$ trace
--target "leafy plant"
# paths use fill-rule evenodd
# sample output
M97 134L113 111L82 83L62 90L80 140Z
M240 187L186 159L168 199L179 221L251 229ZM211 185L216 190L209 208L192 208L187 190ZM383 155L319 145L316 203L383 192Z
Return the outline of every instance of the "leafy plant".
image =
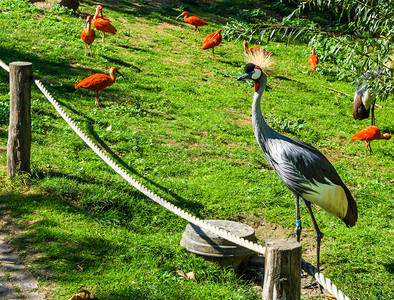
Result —
M295 133L302 129L306 124L306 121L303 119L299 119L295 121L288 120L287 118L278 117L268 116L267 120L272 127L281 132L290 133Z
M8 127L9 117L9 112L10 114L9 107L9 101L4 101L0 100L0 125L7 125Z

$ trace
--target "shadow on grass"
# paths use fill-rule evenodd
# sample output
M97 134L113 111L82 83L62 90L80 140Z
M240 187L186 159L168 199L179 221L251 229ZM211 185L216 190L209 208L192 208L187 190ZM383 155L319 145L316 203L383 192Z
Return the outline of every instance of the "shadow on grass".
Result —
M394 262L388 264L384 264L384 265L386 269L389 273L394 274Z
M70 76L77 76L82 73L85 77L87 72L94 72L94 70L90 70L83 68L70 68L67 62L61 63L54 61L44 59L30 53L25 53L14 49L8 48L0 47L0 58L4 58L6 63L8 64L13 61L28 61L33 63L33 73L42 73L38 70L45 70L45 73L55 77L63 77L66 69ZM74 109L62 102L58 101L62 106L66 107L74 113L87 120L89 133L104 150L111 155L114 160L131 173L158 188L175 199L182 207L191 208L195 214L204 208L202 205L196 202L187 200L172 192L167 188L159 184L140 174L126 163L117 155L112 150L100 137L92 126L98 122L92 119L81 112ZM56 93L67 93L71 92L72 88L66 85L67 86L56 86ZM52 176L70 178L69 175L56 172L49 174ZM124 66L128 67L132 66L117 60L113 60L107 56L107 59ZM6 71L2 71L0 77L2 79L8 79L9 75ZM5 137L8 133L4 130L0 130L0 134ZM80 178L73 178L79 182L88 182ZM57 117L52 113L47 114L52 118ZM106 122L100 122L99 126L105 126ZM39 115L46 114L42 111L39 111ZM146 87L146 89L155 89L152 87ZM141 69L134 67L138 72ZM89 180L90 183L95 183L90 180ZM44 176L42 173L39 177ZM41 80L45 83L45 79Z
M68 105L59 101L58 101L62 106L67 108L74 113L79 116L86 120L87 127L89 134L98 145L106 152L112 157L112 159L131 174L136 177L153 186L157 188L174 199L176 200L176 204L184 208L189 209L198 216L200 216L200 211L203 210L204 206L198 202L185 199L173 192L169 189L153 181L147 177L142 175L130 166L115 153L100 136L94 129L94 124L98 124L102 128L108 125L107 122L98 122L89 117L81 112L74 109ZM91 179L85 180L81 178L76 176L72 176L58 172L51 172L46 174L42 173L37 176L41 179L48 176L57 177L62 177L76 180L78 182L83 183L100 184L99 180L96 181Z
M172 283L161 282L153 275L143 282L134 278L138 273L149 274L152 268L161 272L168 272L168 268L173 269L173 262L176 251L173 244L166 244L161 241L156 243L156 233L139 233L122 230L122 226L112 226L104 224L97 224L96 220L89 217L83 209L71 206L61 198L46 194L21 194L12 192L6 195L0 195L0 217L2 221L1 233L11 237L13 247L18 250L24 261L30 265L30 269L36 277L61 287L67 286L67 291L59 292L68 294L67 299L82 286L90 289L93 286L98 287L94 293L97 299L158 299L155 295L167 294L161 290L168 289L169 299L176 299L177 289L172 288ZM76 287L74 292L69 291L70 287Z

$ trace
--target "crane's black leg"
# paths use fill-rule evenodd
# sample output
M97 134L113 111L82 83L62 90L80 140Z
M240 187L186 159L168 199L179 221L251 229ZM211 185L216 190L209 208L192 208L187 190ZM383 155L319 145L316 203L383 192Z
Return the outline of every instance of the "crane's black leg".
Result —
M312 211L311 204L310 202L305 200L306 199L302 199L306 206L310 215L315 231L316 235L315 234L316 244L316 250L317 248L316 257L316 267L318 271L319 273L320 271L320 248L321 240L323 236L323 234L320 230L318 226ZM323 293L322 286L319 284L320 293Z
M300 242L301 231L302 229L300 217L299 204L299 196L294 193L293 194L295 199L296 215L296 226L295 230L296 238L297 242Z
M371 125L375 125L374 111L375 103L376 100L374 100L371 106Z

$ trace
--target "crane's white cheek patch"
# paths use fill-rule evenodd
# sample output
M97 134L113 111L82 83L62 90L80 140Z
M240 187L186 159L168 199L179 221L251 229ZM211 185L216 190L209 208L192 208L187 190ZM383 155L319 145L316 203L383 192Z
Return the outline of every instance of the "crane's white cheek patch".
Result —
M259 78L261 75L261 70L257 69L254 69L253 73L252 74L251 78L255 80Z
M304 185L313 190L313 191L306 193L302 194L303 198L308 201L318 205L328 212L340 218L345 217L348 207L348 202L345 191L341 186L333 184L325 177L329 184L317 183L317 185L312 184Z

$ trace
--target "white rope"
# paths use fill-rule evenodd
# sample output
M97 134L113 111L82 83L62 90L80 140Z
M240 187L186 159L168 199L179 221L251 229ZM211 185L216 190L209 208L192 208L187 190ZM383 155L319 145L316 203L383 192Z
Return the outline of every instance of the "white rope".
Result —
M118 165L105 153L88 137L80 129L57 102L49 93L38 79L34 79L34 81L37 86L67 123L96 154L103 160L116 172L132 185L134 187L142 193L160 205L166 208L175 214L192 223L202 228L210 231L227 240L259 253L265 254L265 248L257 244L239 237L227 231L214 226L187 213L150 191L127 173Z
M38 79L34 77L34 81L37 86L66 122L89 147L116 172L135 188L152 200L175 214L188 221L223 238L236 244L261 254L265 256L265 247L258 244L237 236L228 231L222 229L212 225L182 210L154 193L137 181L123 169L118 165L89 138L82 131L66 113L64 110ZM323 274L317 272L317 269L310 264L302 260L302 268L314 277L325 289L339 300L351 300L346 296L332 284L331 280L324 277ZM0 59L0 66L9 72L8 66Z
M6 64L0 59L0 66L5 70L8 72L9 72L9 66Z
M339 300L351 300L346 296L333 284L332 283L330 279L324 277L323 274L319 273L317 269L311 264L307 262L302 259L301 264L303 270L314 277L330 294L334 296Z

